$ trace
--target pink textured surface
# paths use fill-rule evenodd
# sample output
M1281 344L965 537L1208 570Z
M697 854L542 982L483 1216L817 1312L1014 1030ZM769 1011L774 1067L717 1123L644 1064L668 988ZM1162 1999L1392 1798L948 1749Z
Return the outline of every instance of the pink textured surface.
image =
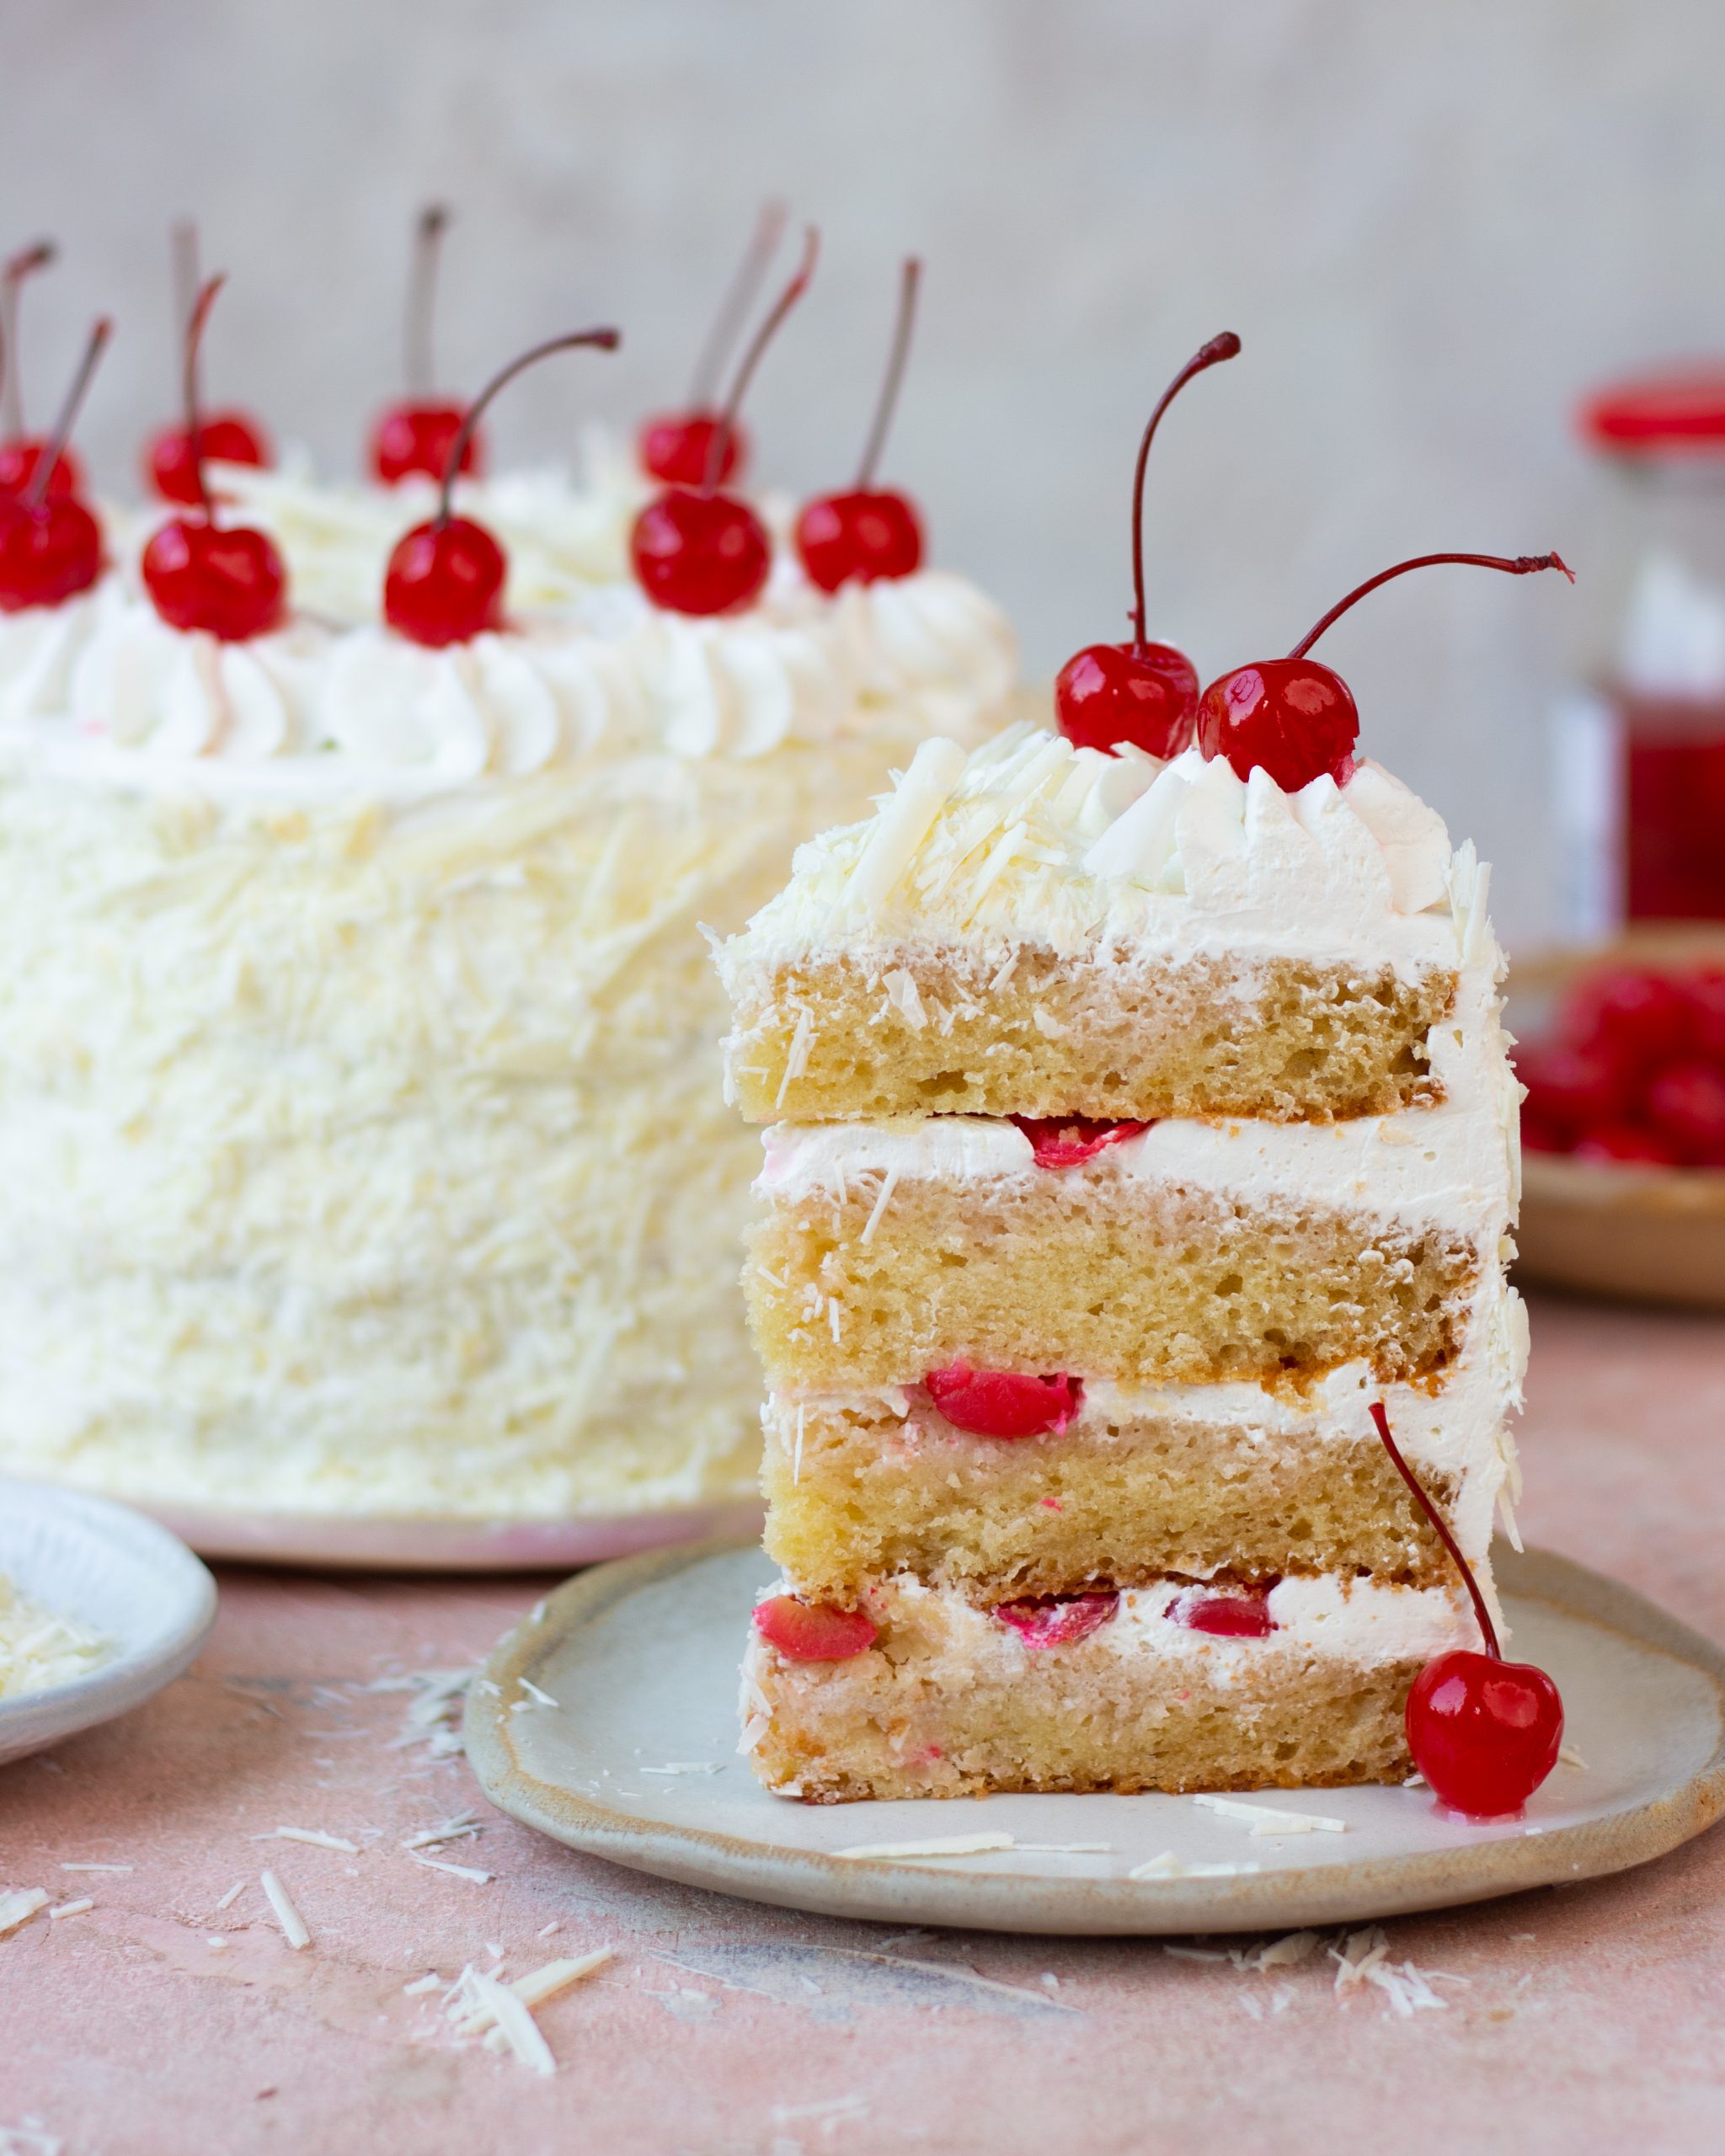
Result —
M903 2149L959 2156L1352 2151L1713 2151L1725 2095L1725 1830L1632 1875L1390 1926L1391 1955L1466 1981L1436 1983L1446 2007L1402 2019L1369 1987L1338 1995L1327 1961L1262 1973L1169 1956L1156 1944L884 1933L687 1892L564 1852L489 1812L462 1764L394 1748L409 1695L366 1689L381 1674L472 1663L541 1590L535 1582L389 1582L229 1573L215 1641L193 1673L132 1718L0 1774L0 1884L93 1896L95 1910L0 1940L0 2128L34 2121L70 2156L246 2156L252 2150L722 2156L864 2156ZM1725 1633L1720 1424L1725 1414L1725 1325L1545 1302L1536 1310L1523 1522L1529 1536L1621 1577L1715 1637ZM608 1942L615 1963L539 2015L561 2069L552 2081L448 2034L435 1997L404 1997L406 1981L504 1955L508 1974ZM414 1865L399 1839L471 1805L485 1830L440 1854L495 1875L483 1886ZM288 1951L255 1885L266 1864L284 1881L314 1935L308 1951ZM253 1838L282 1824L320 1828L362 1844L360 1855ZM928 1970L930 1961L1023 1988L1023 2002ZM66 1872L65 1863L128 1863L126 1873ZM248 1891L223 1913L215 1903L241 1878Z

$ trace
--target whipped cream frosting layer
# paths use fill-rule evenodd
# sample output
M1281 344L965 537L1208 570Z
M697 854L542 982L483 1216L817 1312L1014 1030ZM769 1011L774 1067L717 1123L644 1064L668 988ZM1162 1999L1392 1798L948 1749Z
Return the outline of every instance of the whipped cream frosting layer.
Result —
M1004 716L1017 675L1014 639L1000 611L965 579L932 569L892 584L847 587L830 601L787 569L746 614L702 621L658 611L631 584L586 590L562 617L530 617L517 629L437 651L414 645L377 624L339 629L300 615L280 632L239 645L169 629L120 572L65 606L0 617L0 731L68 771L83 757L92 776L151 786L168 766L174 778L232 787L237 772L254 773L261 788L317 798L360 777L409 792L655 751L681 759L764 757L788 744L827 743L909 718L914 739L935 726L977 734Z
M1288 795L1259 768L1242 782L1223 759L1206 761L1194 747L1166 765L1130 747L1116 755L1073 747L1060 736L1024 723L969 755L953 741L927 742L871 821L825 835L799 850L791 884L754 921L729 957L733 968L767 967L841 946L853 953L957 942L1004 953L1022 942L1075 957L1100 944L1140 945L1162 955L1276 954L1391 965L1408 974L1455 964L1483 930L1483 877L1469 847L1452 851L1442 820L1402 783L1368 760L1340 787L1327 775Z
M510 563L505 601L515 613L563 608L595 585L628 579L629 530L654 485L602 430L591 430L584 437L579 482L553 467L531 467L457 483L456 512L480 520L504 543ZM211 484L232 506L233 518L259 526L274 536L286 561L296 606L301 611L342 625L377 622L380 617L382 566L399 536L436 512L440 489L431 479L413 475L396 487L320 482L302 457L275 470L218 464L211 467ZM136 518L136 537L148 527Z

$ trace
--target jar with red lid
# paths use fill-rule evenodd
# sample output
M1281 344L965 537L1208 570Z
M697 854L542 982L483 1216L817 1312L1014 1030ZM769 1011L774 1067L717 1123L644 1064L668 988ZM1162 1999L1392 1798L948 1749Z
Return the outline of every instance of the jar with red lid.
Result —
M1609 933L1626 921L1725 919L1725 362L1625 380L1594 395L1578 414L1581 433L1602 462L1601 532L1588 558L1598 643L1586 655L1587 692L1564 708L1560 728L1559 798L1570 884L1566 905L1569 927L1589 937Z

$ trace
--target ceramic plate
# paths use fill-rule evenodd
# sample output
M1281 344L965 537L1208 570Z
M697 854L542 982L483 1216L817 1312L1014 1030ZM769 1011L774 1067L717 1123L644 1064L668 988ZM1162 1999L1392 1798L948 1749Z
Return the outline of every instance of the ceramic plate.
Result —
M567 1570L682 1543L759 1534L761 1513L758 1499L694 1508L618 1515L532 1519L387 1517L227 1512L169 1504L147 1504L143 1508L204 1556L232 1561L346 1568L446 1572Z
M0 1477L0 1574L56 1614L83 1623L116 1644L116 1655L81 1678L0 1704L0 1764L23 1756L136 1707L185 1670L201 1646L215 1616L216 1584L202 1565L175 1537L136 1512L80 1493Z
M1502 1553L1497 1562L1517 1652L1552 1673L1566 1700L1568 1742L1585 1765L1561 1764L1519 1821L1476 1827L1441 1814L1424 1789L1375 1788L1271 1793L1252 1801L1345 1821L1345 1830L1263 1835L1185 1796L1058 1796L809 1806L766 1795L736 1752L738 1668L750 1609L773 1569L757 1548L708 1548L638 1556L569 1582L499 1644L467 1705L467 1751L487 1795L504 1810L570 1846L682 1882L819 1913L954 1927L1078 1934L1251 1930L1363 1921L1609 1873L1665 1853L1725 1813L1725 1654L1631 1592L1552 1555ZM999 1831L1044 1847L946 1859L852 1860L834 1853L859 1844ZM1183 1864L1238 1866L1229 1876L1129 1880L1130 1870L1167 1850ZM1046 1846L1081 1842L1104 1848L1064 1854Z

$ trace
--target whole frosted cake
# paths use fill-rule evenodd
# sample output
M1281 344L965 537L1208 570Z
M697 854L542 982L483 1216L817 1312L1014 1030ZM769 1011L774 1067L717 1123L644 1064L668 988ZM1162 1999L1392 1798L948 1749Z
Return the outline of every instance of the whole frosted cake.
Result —
M699 930L734 931L781 883L796 841L862 804L932 729L978 738L1002 718L1016 674L1012 638L998 610L961 578L925 567L822 590L780 542L735 604L679 611L630 573L628 538L654 483L622 467L589 489L526 476L461 485L439 516L435 483L337 490L280 473L218 465L190 537L272 544L283 597L245 631L184 625L162 568L163 519L109 520L109 567L69 596L0 611L0 1465L164 1507L213 1512L547 1520L660 1513L749 1494L759 1449L754 1385L733 1260L755 1149L718 1101L723 1002ZM489 620L441 643L403 633L380 603L419 523L435 548L483 526L506 552L508 580ZM678 499L748 519L742 500L695 488Z

